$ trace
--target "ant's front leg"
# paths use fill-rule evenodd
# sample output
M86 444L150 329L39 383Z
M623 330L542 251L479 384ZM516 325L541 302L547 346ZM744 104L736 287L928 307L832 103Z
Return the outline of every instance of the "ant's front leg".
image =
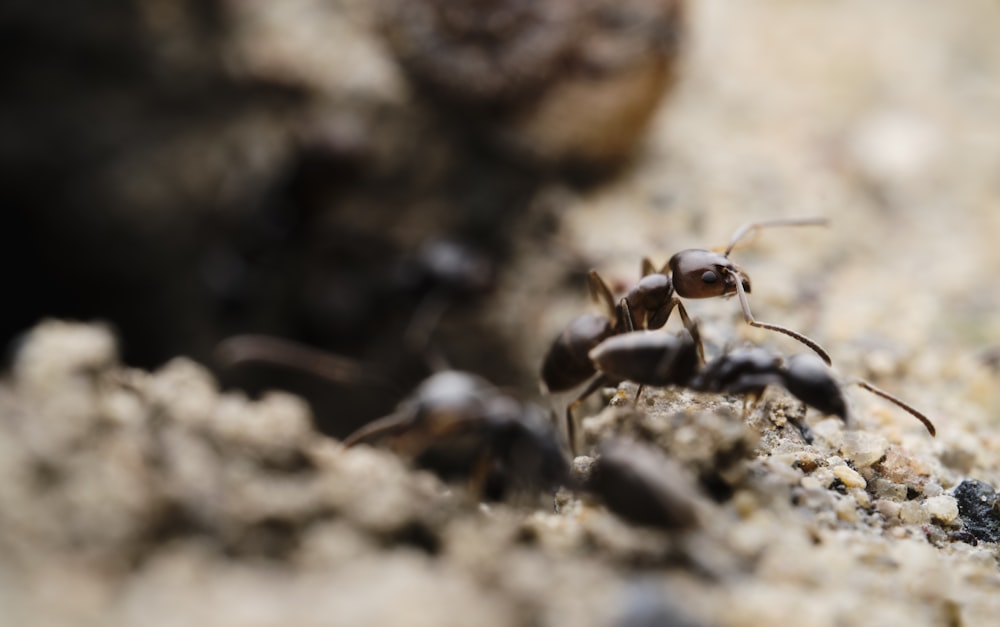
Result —
M682 301L675 297L674 299L683 324L691 335L696 347L699 359L700 365L704 365L706 362L704 350L699 328L696 321L690 318Z

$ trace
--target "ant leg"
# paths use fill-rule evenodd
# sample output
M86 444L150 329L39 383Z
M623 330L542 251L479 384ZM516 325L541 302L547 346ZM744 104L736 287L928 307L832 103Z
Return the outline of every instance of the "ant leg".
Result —
M744 316L746 322L752 326L769 330L784 334L795 339L811 349L829 366L832 365L832 361L828 354L817 342L798 332L776 324L760 322L754 319L750 309L747 295L743 287L742 281L743 277L737 272L731 272L736 280L735 282L737 293Z
M613 294L604 279L595 271L591 270L588 274L589 292L592 299L605 305L609 313L609 318L613 320L616 315L617 310L615 306Z
M649 257L643 257L641 264L641 277L645 277L652 274L663 273L658 271L653 263Z
M651 329L658 329L664 327L673 310L680 302L675 296L664 306L654 311L650 314L646 324L646 328Z
M778 219L747 224L739 228L732 236L730 242L722 255L728 257L739 241L749 234L764 228L768 228L778 226L826 226L829 221L825 218L802 218L798 219Z
M618 310L619 312L619 321L624 323L625 332L633 332L635 326L627 300L623 297L619 304ZM641 395L644 389L644 385L640 383L633 401L633 408L637 407Z
M403 342L415 355L426 355L430 353L431 338L449 306L448 299L439 291L426 295L418 304L403 334ZM433 372L448 368L446 364L432 363L434 358L430 359Z
M919 420L925 427L932 437L936 435L936 429L932 422L921 412L917 410L897 397L884 390L883 390L864 380L856 380L851 382L856 384L874 394L895 404L899 407Z
M486 491L493 467L488 450L478 456L473 465L467 485L468 485L469 494L473 495L477 501L484 501L486 496Z
M744 419L746 418L755 411L763 395L761 392L761 394L751 393L744 396L744 408L747 413L744 417Z
M673 300L676 304L680 316L685 329L687 329L695 343L701 366L706 363L703 344L700 335L700 331L696 322L690 318L682 301L675 297Z
M286 339L264 335L247 334L233 336L222 341L215 350L215 356L224 368L231 368L247 363L259 363L287 368L310 374L343 385L375 384L399 392L397 386L383 377L368 371L360 361L320 350L313 347Z
M394 434L410 426L412 415L408 413L395 413L375 420L359 428L345 438L341 443L348 448L360 443L366 443L384 436Z
M627 299L623 297L620 301L616 309L616 314L617 322L616 329L621 332L631 332L635 331L637 325L629 307Z
M795 416L790 416L787 418L790 423L796 427L806 444L812 444L814 441L814 434L810 426L806 423L805 419L808 411L808 405L803 401L799 414Z
M576 421L573 412L585 399L597 390L612 383L612 380L603 375L596 375L590 382L582 392L570 403L567 406L565 415L567 439L571 455L575 457L577 453L577 437L576 433L577 429Z

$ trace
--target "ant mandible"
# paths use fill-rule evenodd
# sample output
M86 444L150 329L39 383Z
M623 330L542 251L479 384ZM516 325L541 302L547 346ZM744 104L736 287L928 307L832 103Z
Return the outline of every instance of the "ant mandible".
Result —
M674 254L659 271L647 257L642 262L642 279L616 303L611 290L597 272L592 270L588 276L591 297L607 306L608 316L589 313L576 317L551 345L543 361L541 372L542 381L549 392L563 392L572 389L593 377L592 381L567 407L568 439L572 443L575 436L570 416L573 408L598 388L611 383L606 375L596 376L597 371L588 355L592 349L609 337L641 329L654 330L664 326L675 308L694 340L700 362L705 363L704 351L698 329L688 314L681 298L699 299L737 295L746 322L753 326L778 332L794 338L814 351L828 366L832 363L828 354L817 342L794 330L776 324L757 321L751 311L747 294L751 292L751 281L747 273L730 260L729 256L739 242L748 235L761 229L779 226L815 226L828 224L826 218L781 219L750 223L736 230L723 253L702 249L687 249Z

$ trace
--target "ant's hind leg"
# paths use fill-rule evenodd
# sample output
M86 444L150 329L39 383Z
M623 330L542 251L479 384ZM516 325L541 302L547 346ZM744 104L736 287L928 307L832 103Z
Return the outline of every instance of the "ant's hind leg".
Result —
M588 273L588 278L589 292L592 299L603 304L607 308L609 319L614 319L617 312L612 292L602 277L596 271L592 270Z
M567 441L571 455L574 457L578 454L577 439L577 421L573 413L583 402L588 397L593 393L602 387L611 384L612 380L603 375L596 375L587 385L573 401L567 405L565 415L566 433Z
M799 412L793 416L787 416L787 421L796 427L806 444L812 444L814 441L814 434L811 428L805 420L808 412L808 405L803 402Z

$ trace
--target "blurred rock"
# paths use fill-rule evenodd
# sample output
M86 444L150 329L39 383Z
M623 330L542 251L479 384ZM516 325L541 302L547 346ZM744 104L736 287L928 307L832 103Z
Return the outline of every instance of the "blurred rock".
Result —
M618 166L635 151L660 101L675 80L684 30L682 0L631 0L627 2L547 0L529 3L523 0L479 0L470 3L451 0L385 0L381 13L387 40L410 78L432 102L443 104L450 122L520 158L555 168L599 169Z
M958 510L965 530L981 541L995 543L1000 542L1000 510L997 505L1000 501L994 489L986 483L973 479L967 479L960 483L954 490L954 496L957 502Z

